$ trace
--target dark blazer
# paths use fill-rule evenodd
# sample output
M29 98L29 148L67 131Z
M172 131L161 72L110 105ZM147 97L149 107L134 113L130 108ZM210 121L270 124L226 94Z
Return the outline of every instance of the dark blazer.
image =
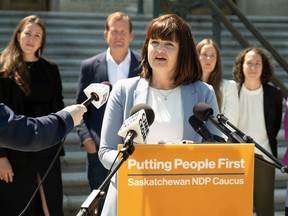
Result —
M265 124L269 141L270 146L272 151L272 153L276 158L277 156L277 135L281 127L282 119L283 103L282 105L283 100L283 96L281 92L276 88L275 87L268 84L263 84L264 98L264 110Z
M81 103L87 99L86 95L83 91L89 84L94 83L100 83L104 81L108 81L108 73L107 68L106 55L107 51L106 51L83 61L81 64L78 86L76 97L76 103ZM83 120L79 126L78 125L77 130L80 140L81 146L86 139L91 138L96 142L97 149L99 149L101 129L104 113L106 107L106 103L98 109L91 104L87 108L87 112L83 116ZM129 73L128 78L138 76L141 71L139 67L141 60L141 55L135 52L131 51L131 60Z
M281 127L282 115L283 103L282 105L283 97L282 92L280 91L275 87L267 83L266 84L262 84L263 86L264 111L265 124L268 138L269 140L269 145L270 145L273 156L277 157L277 135ZM240 91L242 84L238 84L239 92L240 94ZM241 115L238 117L241 118ZM252 136L251 134L251 138L253 138Z
M71 116L68 112L62 110L50 115L38 118L28 118L24 116L19 116L15 115L13 111L2 103L0 103L0 147L24 151L38 151L50 147L55 144L59 142L67 134L73 129L74 125L73 120ZM55 134L52 137L51 134Z

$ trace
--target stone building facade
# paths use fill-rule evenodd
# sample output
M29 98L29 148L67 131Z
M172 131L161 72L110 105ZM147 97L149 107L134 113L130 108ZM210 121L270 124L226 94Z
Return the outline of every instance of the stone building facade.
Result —
M137 13L139 10L139 3L140 3L143 14L153 14L153 9L154 3L157 2L161 5L160 7L160 11L166 11L163 7L164 0L0 0L0 10L33 10L54 11L77 12L99 12L110 13L114 11L124 11L130 13ZM273 16L288 16L288 0L252 0L233 0L239 7L242 12L246 15ZM168 2L172 3L183 2L184 0L169 0ZM200 14L202 11L207 14L207 10L200 10ZM186 0L187 4L193 2L193 0L188 1ZM201 0L194 0L196 2Z

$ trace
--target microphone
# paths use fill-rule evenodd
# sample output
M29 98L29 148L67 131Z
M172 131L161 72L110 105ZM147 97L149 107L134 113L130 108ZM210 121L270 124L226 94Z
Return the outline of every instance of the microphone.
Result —
M207 121L209 119L212 124L218 128L221 132L225 134L228 138L227 142L236 143L246 143L237 133L233 132L220 122L213 116L213 109L207 104L203 102L200 102L195 105L193 109L194 115L199 119L203 121Z
M189 118L189 122L193 129L204 138L204 140L208 141L209 142L216 142L216 141L213 137L213 136L210 132L206 126L203 122L193 115Z
M252 143L253 142L251 137L250 137L245 134L235 126L231 123L229 121L227 117L226 118L223 114L219 114L215 117L217 117L218 121L225 125L228 125L235 130L238 135L246 142L248 143Z
M118 132L118 136L125 137L124 142L124 147L129 146L132 144L133 140L138 143L144 143L146 139L149 132L149 127L154 121L155 115L153 110L149 105L145 104L136 104L130 111L130 117L124 121L121 127Z
M203 122L203 121L200 120L194 115L189 118L189 122L193 129L205 139L205 141L211 142L215 142L226 143L226 140L224 138L217 135L211 133Z
M255 147L258 149L275 163L272 163L263 158L263 157L256 154L255 153L255 158L275 168L277 168L283 173L288 173L288 167L284 164L277 158L263 147L255 141L254 142L253 138L245 134L238 128L231 123L229 121L227 117L226 117L222 114L218 114L217 117L218 121L222 123L222 124L226 124L233 128L236 132L238 136L242 139L244 143L254 143Z
M98 83L92 83L83 90L86 95L89 98L82 103L82 104L87 107L92 101L92 104L98 109L104 104L107 102L109 95L112 89L112 85L109 82L105 81L106 82Z

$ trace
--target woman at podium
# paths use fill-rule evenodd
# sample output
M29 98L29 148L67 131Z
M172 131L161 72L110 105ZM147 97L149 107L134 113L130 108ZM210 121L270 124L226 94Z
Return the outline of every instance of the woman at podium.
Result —
M203 102L212 107L215 113L219 113L217 102L213 87L200 81L202 76L202 70L195 47L193 36L189 25L183 19L176 15L172 14L166 14L154 19L148 26L145 39L142 50L142 71L139 77L118 81L113 88L106 107L102 129L99 157L104 166L109 170L118 152L117 149L119 143L123 143L123 138L116 135L124 120L128 118L131 108L137 104L144 103L152 107L155 114L155 119L153 123L149 128L149 132L147 136L146 143L157 143L161 140L191 140L196 143L202 141L202 137L193 130L188 121L189 117L193 114L193 108L198 102ZM117 215L117 177L111 179L111 181L101 216L112 216ZM211 133L221 136L221 132L208 121L206 124Z

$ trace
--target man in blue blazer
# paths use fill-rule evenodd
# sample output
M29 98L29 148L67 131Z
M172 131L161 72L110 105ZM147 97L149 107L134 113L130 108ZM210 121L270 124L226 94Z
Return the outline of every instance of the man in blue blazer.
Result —
M90 83L100 83L104 81L109 81L113 86L118 80L137 76L140 71L139 67L141 60L140 54L134 52L129 49L130 43L133 40L134 34L132 30L132 22L127 14L120 12L118 12L108 15L105 26L104 37L108 45L108 49L104 52L85 60L81 64L80 73L76 98L77 103L82 103L87 98L83 91ZM100 137L103 117L106 105L104 105L98 109L90 105L86 114L84 115L83 120L77 129L78 134L80 139L81 145L87 152L88 165L87 170L87 176L89 181L90 189L98 189L105 179L108 173L108 170L104 168L98 157L98 151L100 143ZM98 207L101 213L101 203Z

